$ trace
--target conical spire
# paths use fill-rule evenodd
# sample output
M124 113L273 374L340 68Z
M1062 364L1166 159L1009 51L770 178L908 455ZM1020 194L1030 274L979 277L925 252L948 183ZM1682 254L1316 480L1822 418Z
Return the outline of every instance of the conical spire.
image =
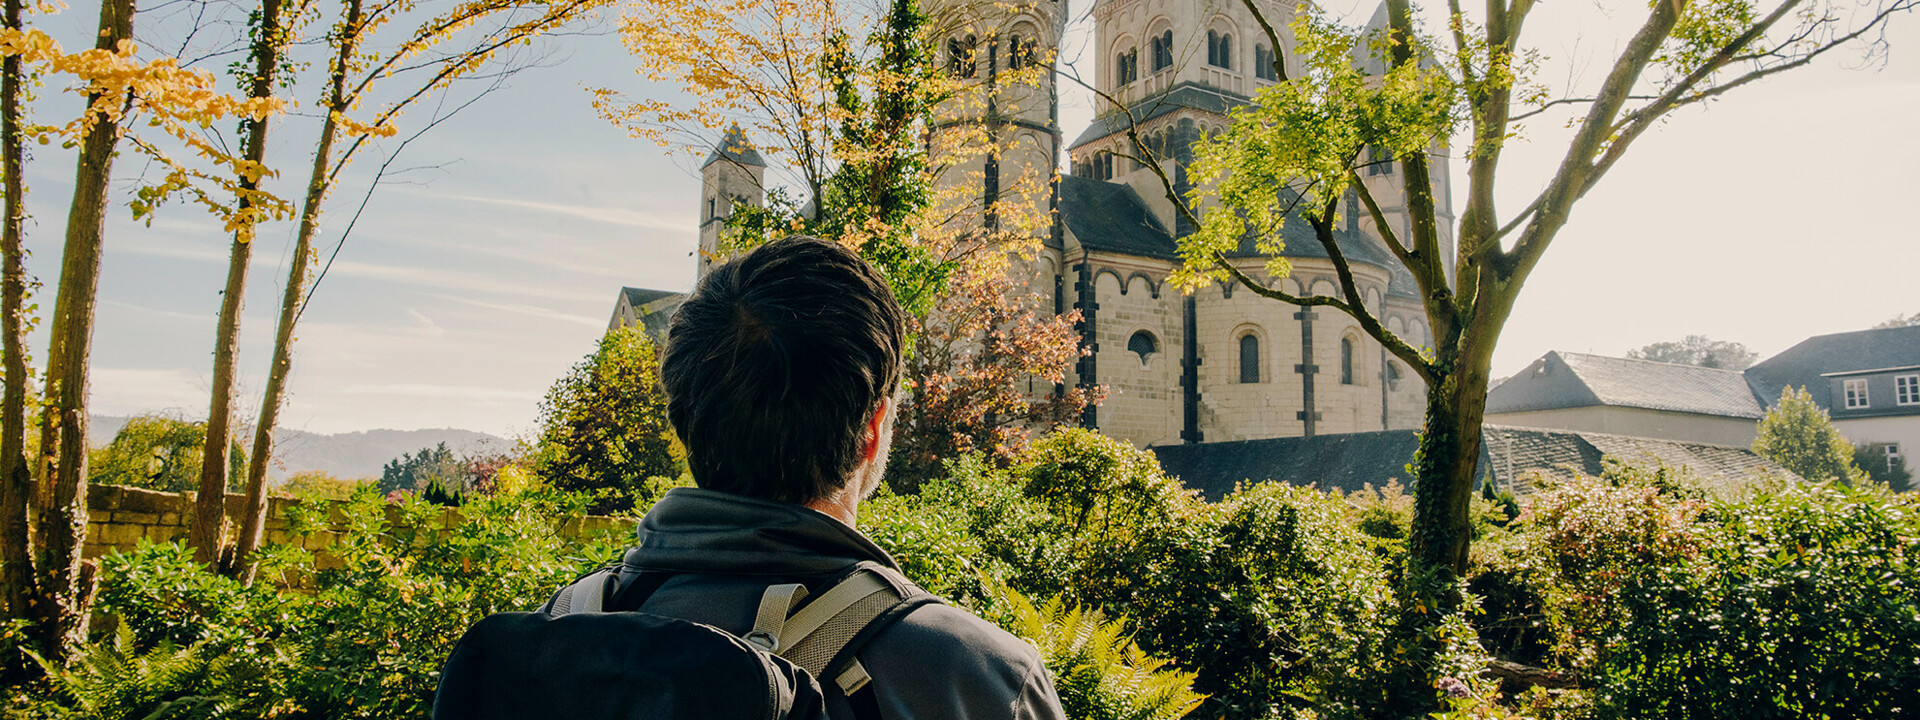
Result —
M708 159L703 163L702 168L725 159L742 166L765 167L765 162L751 143L742 129L738 124L733 124L727 131Z

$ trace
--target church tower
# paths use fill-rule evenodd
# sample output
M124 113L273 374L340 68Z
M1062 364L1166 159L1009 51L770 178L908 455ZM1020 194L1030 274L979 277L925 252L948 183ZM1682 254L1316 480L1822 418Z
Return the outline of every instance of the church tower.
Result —
M1047 235L1053 203L1052 184L1061 147L1053 64L1067 20L1065 0L1013 0L1001 3L972 0L924 0L922 6L934 31L936 62L966 89L935 110L929 139L936 157L958 157L962 160L942 174L937 191L940 201L955 208L954 221L969 227L1004 229L1033 226L1035 234Z
M724 259L719 257L721 233L736 204L759 206L764 202L764 179L766 164L738 125L729 129L701 167L702 183L696 282L705 275L715 262Z

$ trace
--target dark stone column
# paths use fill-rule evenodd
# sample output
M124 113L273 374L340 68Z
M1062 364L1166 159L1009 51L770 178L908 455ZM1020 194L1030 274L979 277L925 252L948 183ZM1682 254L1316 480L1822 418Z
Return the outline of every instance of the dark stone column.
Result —
M1090 351L1079 360L1076 369L1080 388L1091 388L1097 384L1097 356L1100 348L1097 342L1096 327L1098 304L1096 298L1094 274L1091 265L1083 255L1082 261L1074 266L1076 277L1075 287L1076 297L1075 308L1082 314L1076 328L1080 332L1082 345ZM1097 407L1089 404L1082 412L1082 426L1091 429L1097 429Z
M1303 376L1303 409L1295 416L1304 422L1304 437L1311 437L1315 436L1316 424L1321 415L1316 411L1315 398L1315 375L1318 371L1318 366L1313 363L1313 322L1315 314L1312 308L1302 308L1293 316L1301 321L1302 345L1303 362L1295 365L1295 371Z
M1203 442L1203 435L1198 425L1198 404L1200 397L1197 380L1197 368L1202 362L1198 349L1196 296L1186 294L1183 299L1184 328L1181 385L1183 397L1183 429L1181 435L1182 440L1189 444Z

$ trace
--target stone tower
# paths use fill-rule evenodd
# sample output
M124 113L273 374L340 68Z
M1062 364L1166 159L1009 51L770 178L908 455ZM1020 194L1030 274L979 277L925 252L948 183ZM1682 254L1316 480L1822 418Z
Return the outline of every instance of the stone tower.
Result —
M767 165L750 143L743 130L736 125L730 128L701 167L702 186L696 281L705 275L712 265L719 259L721 232L736 203L759 206L764 202L764 177Z
M934 29L936 62L952 77L962 80L968 90L935 110L931 140L940 156L942 147L959 147L963 160L942 174L938 191L942 200L956 206L955 221L970 227L998 228L1017 214L1043 236L1054 201L1052 185L1062 144L1053 64L1067 19L1064 0L927 0L921 5Z

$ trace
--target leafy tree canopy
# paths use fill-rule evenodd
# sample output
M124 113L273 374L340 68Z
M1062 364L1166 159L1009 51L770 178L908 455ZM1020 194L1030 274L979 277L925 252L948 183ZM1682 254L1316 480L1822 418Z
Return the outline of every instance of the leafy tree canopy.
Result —
M416 453L405 454L386 463L377 486L383 495L398 491L422 491L435 484L456 488L464 487L463 463L447 446L444 441L432 447L423 448Z
M89 453L89 482L143 488L168 492L179 492L197 489L206 434L206 424L163 415L142 415L131 418L110 443ZM229 454L228 492L237 492L246 462L246 454L236 441Z
M1885 486L1896 491L1904 491L1912 489L1912 474L1903 456L1888 454L1890 445L1886 443L1863 443L1854 448L1852 459L1855 465L1867 474L1874 483Z
M321 470L310 470L297 473L285 481L279 488L279 494L305 499L346 500L355 490L366 483L366 479L343 479Z
M1913 314L1904 316L1897 315L1884 322L1875 325L1873 329L1882 329L1920 325L1920 311Z
M666 417L666 397L660 385L658 360L653 344L639 327L611 330L600 342L599 348L557 381L549 391L541 407L541 432L534 459L536 474L558 489L595 493L592 511L599 514L629 510L649 496L649 477L676 477L682 472L675 441Z
M1752 446L1753 451L1778 463L1805 479L1816 481L1835 480L1851 484L1867 480L1867 474L1853 464L1855 448L1831 423L1826 411L1817 406L1804 388L1789 387L1784 390L1778 403L1759 423L1759 433Z
M1653 343L1627 352L1629 358L1659 362L1732 370L1743 370L1751 365L1759 356L1741 343L1715 340L1703 335L1687 335L1679 341Z

